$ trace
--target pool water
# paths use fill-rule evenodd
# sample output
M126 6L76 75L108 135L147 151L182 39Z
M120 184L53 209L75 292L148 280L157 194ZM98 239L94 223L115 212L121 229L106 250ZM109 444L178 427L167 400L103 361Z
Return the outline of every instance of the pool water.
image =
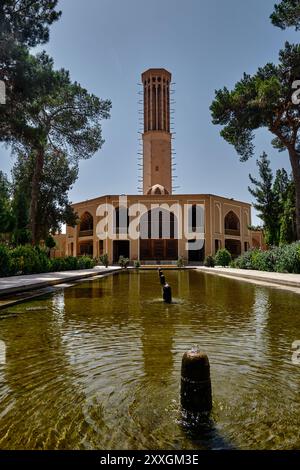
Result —
M126 272L108 277L85 281L66 289L57 289L54 293L0 312L0 340L6 347L6 361L0 360L0 449L261 449L295 449L300 447L300 365L292 363L292 343L300 338L300 295L293 293L202 273L195 270L187 271L165 271L173 291L174 303L169 305L163 303L157 272ZM188 421L180 409L180 368L183 353L196 344L207 353L210 358L213 393L213 410L209 419L197 423Z

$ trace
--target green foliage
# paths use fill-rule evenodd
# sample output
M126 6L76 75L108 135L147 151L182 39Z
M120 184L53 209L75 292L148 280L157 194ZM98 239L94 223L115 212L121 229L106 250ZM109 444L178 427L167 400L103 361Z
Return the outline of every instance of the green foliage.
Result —
M177 264L176 262L178 268L183 268L185 265L184 259L185 258L181 257L177 260Z
M255 232L257 231L261 231L263 230L263 226L259 225L248 225L248 229Z
M83 256L77 259L77 269L91 269L96 265L95 260L88 256Z
M24 46L33 47L39 44L43 44L47 42L49 38L49 25L58 20L61 14L56 8L58 0L20 0L16 1L10 0L0 2L0 39L13 40L18 44L22 44Z
M68 197L68 193L78 176L78 169L77 165L70 165L65 154L47 152L45 155L43 172L41 179L40 193L38 198L36 231L38 239L45 239L49 232L59 232L63 223L72 226L76 225L77 216L72 208ZM34 171L34 159L33 155L26 156L20 152L16 163L13 168L13 185L15 197L14 201L14 205L17 211L18 229L23 229L28 226L29 219L28 214L31 197L31 183Z
M60 12L56 10L57 0L15 0L0 1L0 62L1 78L10 84L6 89L6 106L0 107L0 140L12 143L16 143L19 136L27 140L34 137L31 126L27 125L28 111L32 106L35 99L45 94L51 86L51 81L47 82L44 70L39 68L39 64L35 57L30 55L30 48L47 42L49 38L49 26L60 18Z
M256 250L249 250L242 255L237 258L231 262L231 267L237 268L240 269L253 269L252 264L252 253Z
M289 181L285 190L285 192L282 192L281 204L280 225L280 236L279 241L280 245L285 244L291 243L297 239L296 228L295 191L295 185L293 181Z
M49 272L53 272L83 269L92 269L95 265L95 261L89 257L85 256L80 258L70 257L49 259L46 251L38 247L32 247L31 245L21 246L11 249L4 245L0 245L0 276L9 276L25 274L33 274Z
M91 157L103 144L101 120L109 117L111 102L107 100L101 100L76 83L71 81L69 73L65 69L55 70L53 61L44 51L34 56L30 54L29 47L48 41L49 31L47 27L59 18L60 14L56 9L57 0L23 1L14 2L10 0L0 5L0 64L1 76L10 84L7 88L6 106L0 107L0 140L10 144L15 154L31 158L34 162L30 184L25 188L30 191L29 219L32 241L36 245L45 235L45 220L53 225L59 223L61 218L72 216L70 206L63 210L66 201L62 201L50 194L50 203L43 193L45 183L44 170L47 164L47 156L52 155L52 168L55 158L64 155L70 167L64 174L60 161L57 164L56 172L60 170L61 181L57 183L60 188L62 182L72 175L72 171L77 165L79 159ZM42 216L45 219L41 229L39 222ZM48 176L54 174L52 169ZM51 190L50 181L47 188ZM46 204L47 211L43 210ZM64 195L68 190L64 189ZM60 198L63 194L61 189ZM70 182L66 181L68 187Z
M70 259L64 258L55 258L51 260L50 269L51 272L55 272L71 270L76 270L77 268L77 259L73 264Z
M252 254L251 260L252 264L252 269L262 271L267 271L271 272L275 270L274 269L276 258L275 259L276 253L276 249L272 250L264 251L258 250L254 250Z
M134 266L137 270L138 269L141 267L141 264L139 260L135 260L134 262Z
M278 250L275 263L274 270L278 272L296 273L300 273L300 242L287 245L281 246Z
M214 268L215 266L215 258L212 256L210 255L206 257L204 262L204 266Z
M249 175L250 180L254 187L248 187L250 194L254 197L256 201L253 205L258 212L258 215L264 223L265 240L268 245L278 244L279 234L279 214L278 210L279 208L278 193L273 190L273 174L270 166L270 162L265 151L256 162L259 169L259 174L260 178L259 180Z
M29 158L33 158L33 168L31 180L30 211L30 220L33 243L38 243L40 238L38 223L41 214L46 214L43 210L39 213L39 206L43 205L44 199L42 194L43 178L47 157L52 156L52 169L48 176L52 174L55 158L63 157L68 159L66 163L71 164L76 167L80 159L88 159L103 146L104 141L102 137L101 120L109 117L111 102L107 100L101 100L97 97L89 93L76 82L72 83L68 72L62 69L58 71L54 70L53 60L43 53L32 59L32 73L37 73L44 87L26 107L26 115L22 125L22 132L12 133L13 137L18 143L12 148L19 156L20 153ZM60 173L62 183L70 172L68 168L67 174L63 174L60 161L56 166L55 171ZM47 214L50 221L52 212Z
M227 249L223 248L225 249L219 249L216 254L215 257L215 265L224 267L229 266L230 263L232 258L230 253Z
M280 247L275 247L266 251L262 251L258 249L254 249L244 253L233 262L233 267L241 269L249 269L272 272L300 273L300 242L296 242L289 245L284 245Z
M215 98L211 106L212 120L214 124L222 126L221 135L227 142L234 146L242 161L246 160L254 154L254 147L253 142L255 131L261 128L267 128L273 135L273 147L282 152L287 149L292 167L296 194L296 216L297 236L300 240L300 168L298 163L300 155L300 136L299 131L300 109L299 105L292 103L292 83L300 78L300 44L295 45L286 43L284 49L279 52L279 64L269 63L262 67L253 75L244 74L243 78L236 84L233 90L229 91L226 87L216 91Z
M1 246L0 244L0 276L9 276L11 271L11 267L10 252L8 247L2 244Z
M79 258L73 257L74 256L69 256L67 257L61 259L63 259L65 264L65 268L63 269L70 270L75 270L80 269L79 266ZM89 264L91 260L92 259L88 258L88 264L89 266ZM82 264L82 259L81 261L81 266ZM82 267L84 268L88 266L86 266ZM51 260L54 261L54 260L55 259Z
M300 111L299 106L291 104L291 93L293 81L299 79L300 65L300 45L292 45L286 42L285 49L280 51L279 57L280 63L276 65L269 63L260 69L252 76L245 74L241 80L237 83L232 91L225 88L216 91L215 99L210 108L212 113L213 123L223 126L221 134L224 139L235 147L242 160L246 160L253 155L254 148L253 143L254 131L265 126L273 133L276 138L273 144L276 148L286 149L289 144L294 147L299 143L293 141L293 131L297 128ZM291 112L291 120L287 123L286 114L288 108ZM276 117L276 125L273 123Z
M118 263L122 269L126 269L129 265L130 261L129 258L126 258L122 256L120 256L119 259Z
M47 248L51 250L51 249L55 248L56 244L56 243L54 239L51 235L48 235L45 240L45 245Z
M270 17L273 25L278 27L282 29L286 29L288 27L295 27L296 31L300 29L300 4L299 0L282 0L279 4L274 5L274 11Z
M99 257L100 262L107 268L109 264L109 258L107 253L104 254Z
M12 274L34 274L49 271L49 260L46 252L42 250L37 247L33 248L34 247L27 245L29 246L19 246L12 250L11 249L10 255Z
M277 170L275 180L270 166L270 161L267 157L265 151L257 161L257 165L259 169L259 180L249 175L250 180L254 186L247 188L253 197L254 196L256 201L253 205L264 224L263 229L266 244L270 246L288 243L296 240L295 207L296 203L295 198L295 186L293 180L290 179L285 169Z
M8 180L5 174L0 170L0 234L4 234L9 232L12 230L14 223L14 219L12 213L10 194L11 188Z

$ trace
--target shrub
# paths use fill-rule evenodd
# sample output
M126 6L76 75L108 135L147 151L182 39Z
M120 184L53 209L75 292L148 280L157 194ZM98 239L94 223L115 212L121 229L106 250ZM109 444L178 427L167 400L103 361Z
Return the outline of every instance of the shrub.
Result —
M232 261L231 266L232 267L240 269L253 269L252 262L252 256L253 250L249 250L239 257Z
M215 264L218 265L225 267L229 265L231 261L231 256L230 252L226 249L219 249L215 256Z
M251 255L252 265L252 269L262 271L267 271L272 272L274 271L275 263L275 251L273 250L263 251L259 249L257 249L252 251L252 257Z
M50 263L51 267L51 271L54 272L63 271L67 270L67 266L66 259L64 258L53 258Z
M0 245L0 276L8 276L22 274L33 274L50 272L55 272L82 269L90 269L94 267L96 263L92 258L85 256L78 258L70 256L63 258L59 258L49 259L47 253L44 249L37 247L32 247L31 245L21 246L11 249L4 245Z
M39 247L34 247L35 250L38 254L39 260L38 271L36 272L48 272L50 269L50 265L49 256L46 250Z
M78 260L77 258L72 256L67 256L69 257L64 258L65 265L65 269L68 270L74 270L78 269Z
M104 254L99 257L100 262L107 268L109 264L109 260L108 255L107 253Z
M277 272L300 273L300 243L296 242L289 245L285 245L277 249L277 255L275 258L275 265L274 267Z
M91 258L88 256L83 256L77 259L77 269L92 269L95 265L95 261Z
M51 249L56 247L56 243L54 239L51 235L47 235L49 236L45 239L45 245L50 251Z
M120 256L119 259L118 264L119 262L119 264L122 269L126 269L128 266L130 262L130 260L129 259L122 256Z
M25 245L31 242L31 233L29 230L25 229L17 229L13 232L12 237L12 241L14 245Z
M14 249L10 251L11 266L11 270L13 274L32 274L44 272L48 272L50 267L49 260L45 251L37 247L28 246L19 246Z
M242 255L234 261L234 267L244 269L251 269L272 272L300 273L300 242L296 242L289 245L284 245L280 247L274 247L266 251L262 251L258 249L250 250Z
M183 257L180 257L177 261L177 267L179 268L183 268L185 265Z
M206 257L204 262L204 266L213 268L214 266L215 268L215 261L214 257L209 255L209 256Z
M140 261L139 260L135 260L134 263L134 267L137 269L139 269L141 265Z

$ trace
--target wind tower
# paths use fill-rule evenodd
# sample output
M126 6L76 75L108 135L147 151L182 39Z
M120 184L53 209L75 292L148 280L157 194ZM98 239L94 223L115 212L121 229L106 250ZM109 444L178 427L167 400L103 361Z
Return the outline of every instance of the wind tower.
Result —
M143 195L156 194L160 195L172 193L172 151L171 147L172 135L170 131L170 99L171 73L164 69L157 69L153 68L146 71L142 74L142 80L144 95L144 131L142 136L143 142Z

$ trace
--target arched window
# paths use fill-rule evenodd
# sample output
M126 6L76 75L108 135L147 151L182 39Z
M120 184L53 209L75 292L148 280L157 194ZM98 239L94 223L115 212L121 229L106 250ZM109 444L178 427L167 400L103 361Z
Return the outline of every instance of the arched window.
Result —
M189 208L188 217L188 223L189 233L204 233L204 214L203 207L199 204L194 204Z
M126 234L128 233L129 223L129 212L127 208L125 207L116 207L114 213L114 234Z
M232 211L231 211L226 215L225 220L225 234L230 235L240 236L240 222L238 216Z
M80 232L79 236L88 236L93 235L93 216L88 212L84 212L81 217L80 220Z

